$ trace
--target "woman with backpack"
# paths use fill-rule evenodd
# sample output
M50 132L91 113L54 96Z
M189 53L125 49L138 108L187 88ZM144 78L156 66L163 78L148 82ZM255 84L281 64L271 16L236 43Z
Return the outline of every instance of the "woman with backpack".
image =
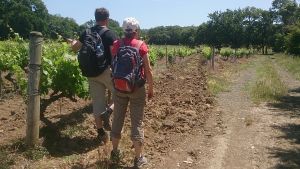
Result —
M114 163L120 162L120 152L118 148L125 117L128 105L130 103L129 107L131 123L131 138L135 151L134 167L140 167L148 162L143 153L144 133L143 129L144 107L146 103L146 93L145 82L149 83L147 88L148 99L153 98L153 77L148 54L148 48L144 41L138 40L139 32L140 31L139 22L134 18L126 18L122 25L125 37L114 42L112 52L113 57L112 72L112 77L115 89L114 94L114 107L112 127L111 133L113 149L111 153L111 158Z

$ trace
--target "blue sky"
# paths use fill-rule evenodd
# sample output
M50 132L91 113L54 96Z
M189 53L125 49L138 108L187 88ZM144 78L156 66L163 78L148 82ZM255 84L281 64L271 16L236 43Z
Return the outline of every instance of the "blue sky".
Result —
M75 19L78 24L82 24L91 19L94 19L94 14L95 8L104 7L110 11L110 18L111 18L121 23L125 17L134 17L138 19L141 27L146 29L158 26L167 26L171 25L188 26L192 25L197 26L208 20L208 14L219 10L223 11L227 9L232 9L243 8L249 6L253 6L264 9L269 9L271 6L272 0L62 0L43 0L50 14L58 14L64 17L70 17Z

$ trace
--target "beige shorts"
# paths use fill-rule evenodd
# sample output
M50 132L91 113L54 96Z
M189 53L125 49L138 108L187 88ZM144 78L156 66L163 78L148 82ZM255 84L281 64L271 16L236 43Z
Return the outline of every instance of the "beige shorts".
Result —
M131 137L132 141L140 141L142 144L144 139L143 123L144 113L144 109L146 102L146 95L145 88L144 86L140 88L139 88L134 92L130 94L126 94L118 92L119 91L114 91L114 106L113 119L112 126L111 137L120 139L121 137L121 133L124 123L126 113L128 105L129 104L130 115L131 123Z
M96 77L90 77L88 78L90 93L92 99L93 109L93 114L97 117L103 112L106 110L106 97L105 92L106 94L106 89L113 91L113 86L111 76L111 72L110 68L107 68L103 73Z

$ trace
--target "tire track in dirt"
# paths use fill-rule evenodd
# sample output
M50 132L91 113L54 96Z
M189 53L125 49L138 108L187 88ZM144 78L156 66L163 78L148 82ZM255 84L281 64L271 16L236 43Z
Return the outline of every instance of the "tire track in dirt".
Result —
M281 79L286 85L288 88L288 92L286 96L281 97L277 103L268 104L268 106L272 111L276 117L276 122L272 127L275 131L275 135L277 139L274 145L270 150L270 154L273 158L277 160L277 163L274 163L273 168L300 168L300 81L296 79L282 67L273 60L273 64L279 75Z
M207 168L214 169L261 169L272 168L276 169L287 168L300 168L300 115L299 111L300 107L300 97L299 82L292 77L285 71L275 64L274 65L283 81L289 87L289 93L281 98L276 103L262 103L259 105L254 105L251 101L248 94L244 88L247 83L255 80L255 71L256 67L251 67L246 70L241 72L239 76L233 84L229 93L221 93L217 99L219 105L218 109L222 110L222 121L226 127L224 135L219 135L213 138L214 150L214 155ZM270 62L272 61L265 57L260 57L255 60L255 65L261 64L263 60Z
M253 105L252 105L248 95L244 88L248 82L255 78L255 67L251 67L246 70L243 70L233 82L229 92L222 93L218 95L217 100L218 104L217 109L221 110L223 115L222 121L225 123L222 125L226 126L225 133L224 135L218 135L212 139L215 145L214 151L214 157L211 159L207 168L213 169L234 168L239 168L243 166L242 168L247 168L247 159L249 159L251 155L250 149L252 145L250 140L252 140L254 134L245 124L245 120L250 119L249 114L251 113ZM241 154L244 156L241 159Z

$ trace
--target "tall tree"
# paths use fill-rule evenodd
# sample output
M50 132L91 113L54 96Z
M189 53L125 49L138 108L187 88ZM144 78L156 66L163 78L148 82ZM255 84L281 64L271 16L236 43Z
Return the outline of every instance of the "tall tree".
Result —
M48 22L50 26L49 27L48 35L49 33L53 39L57 35L61 35L65 37L73 37L78 34L79 28L78 24L77 24L73 18L63 17L62 17L58 15L51 15L49 16L49 20Z
M299 8L297 3L296 0L274 0L272 3L272 9L276 15L277 22L282 23L285 25L290 25L294 24L299 20L298 9Z
M4 32L0 34L1 38L7 38L9 34L7 31L8 28L12 28L15 32L19 33L22 37L28 38L29 33L34 30L38 31L45 32L47 28L48 11L46 8L44 4L41 0L0 0L1 7L0 8L1 14L0 19L0 23L1 31L3 27Z
M113 20L114 19L109 19L109 26L108 24L109 29L113 30L119 37L121 37L123 33L122 30L122 29L117 21ZM79 30L81 30L78 32L81 32L88 28L89 28L95 25L96 23L96 21L94 20L90 20L81 25L80 26Z
M300 22L298 22L298 24L293 25L288 28L289 30L289 32L287 36L286 35L285 43L287 50L288 53L300 56Z
M244 17L243 24L245 33L244 34L244 43L246 47L254 47L259 45L258 42L258 36L259 32L258 27L260 17L263 10L253 7L245 7L247 8L243 9Z

